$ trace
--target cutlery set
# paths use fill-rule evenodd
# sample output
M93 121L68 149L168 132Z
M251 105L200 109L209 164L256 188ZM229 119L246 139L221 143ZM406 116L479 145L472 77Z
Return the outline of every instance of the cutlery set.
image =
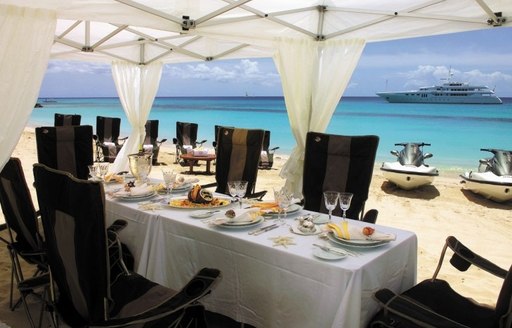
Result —
M252 235L256 236L261 234L265 232L267 232L276 228L280 226L279 225L275 223L267 226L256 229L249 232L247 233L250 235Z

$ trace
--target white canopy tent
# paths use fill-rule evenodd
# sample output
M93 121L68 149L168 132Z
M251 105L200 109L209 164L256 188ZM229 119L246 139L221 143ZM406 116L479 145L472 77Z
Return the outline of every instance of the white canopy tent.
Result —
M141 68L138 73L130 73L138 80L132 92L139 91L131 102L120 93L125 112L141 111L131 123L133 128L129 145L136 148L141 121L145 119L158 85L159 73L148 73L143 67L153 63L175 63L189 61L205 61L234 58L273 57L281 77L292 130L297 141L297 146L282 173L294 190L299 191L306 131L325 131L335 107L347 84L363 50L365 43L369 42L499 27L512 25L512 0L336 0L328 1L306 0L100 0L0 0L0 43L3 47L0 57L0 95L5 102L0 112L0 129L10 132L0 137L0 168L4 165L16 144L36 100L48 58L92 61L119 62L114 78L119 90L127 87L127 81L121 83L120 76L131 76L120 71ZM120 156L115 167L126 165L126 156ZM143 76L152 76L151 81L146 81Z

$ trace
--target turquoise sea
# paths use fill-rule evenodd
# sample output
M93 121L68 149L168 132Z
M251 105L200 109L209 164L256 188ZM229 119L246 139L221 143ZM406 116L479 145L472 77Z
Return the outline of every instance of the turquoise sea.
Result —
M477 168L479 159L488 156L479 148L491 148L512 149L512 98L504 99L504 104L498 105L390 104L377 97L350 97L341 99L326 133L353 135L375 134L381 137L376 162L395 161L389 151L396 148L393 143L404 142L425 142L433 145L424 149L435 155L426 162L443 170L458 171ZM271 131L271 147L280 146L276 154L290 154L295 144L289 125L283 97L163 97L156 98L149 118L160 120L159 139L168 138L167 144L172 146L172 139L175 135L175 121L195 122L199 124L198 140L207 139L207 144L210 148L214 135L214 125L220 125L266 129ZM53 99L38 99L44 108L34 109L29 122L30 127L53 125L54 113L77 114L82 115L82 124L91 124L95 130L96 115L118 117L122 119L121 136L128 135L129 125L118 98L51 98Z

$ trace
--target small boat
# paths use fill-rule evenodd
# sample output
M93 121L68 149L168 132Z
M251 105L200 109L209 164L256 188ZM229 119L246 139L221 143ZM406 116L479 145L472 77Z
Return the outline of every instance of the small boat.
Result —
M398 143L394 146L401 146L404 148L399 151L392 149L391 154L397 157L397 162L384 162L381 168L384 177L392 183L405 190L411 190L423 186L431 184L435 177L439 175L438 170L434 167L429 166L425 164L424 160L433 156L431 153L423 153L423 146L430 146L430 144L420 142L422 143Z
M466 82L454 82L450 81L452 74L450 72L450 76L445 83L438 85L422 87L417 90L389 92L379 92L375 94L391 103L410 103L449 104L502 104L502 100L494 94L496 93L487 86L479 85L472 85Z
M469 171L459 176L463 179L461 182L464 186L464 188L473 192L481 195L491 200L498 202L504 202L512 200L512 151L496 149L481 149L481 151L491 152L494 156L490 158L481 159L479 165L478 172Z

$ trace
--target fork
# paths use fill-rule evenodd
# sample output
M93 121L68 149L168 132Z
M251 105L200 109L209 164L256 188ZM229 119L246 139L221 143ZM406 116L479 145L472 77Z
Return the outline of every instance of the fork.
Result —
M345 249L337 248L333 248L326 246L317 244L313 244L313 246L315 246L327 252L333 253L333 254L353 256L356 257L360 255L360 253L350 251Z

